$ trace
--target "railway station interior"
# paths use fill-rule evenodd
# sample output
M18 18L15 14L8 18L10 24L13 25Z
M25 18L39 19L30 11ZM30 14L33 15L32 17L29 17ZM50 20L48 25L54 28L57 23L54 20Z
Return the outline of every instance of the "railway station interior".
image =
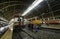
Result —
M60 0L0 0L0 39L60 39Z

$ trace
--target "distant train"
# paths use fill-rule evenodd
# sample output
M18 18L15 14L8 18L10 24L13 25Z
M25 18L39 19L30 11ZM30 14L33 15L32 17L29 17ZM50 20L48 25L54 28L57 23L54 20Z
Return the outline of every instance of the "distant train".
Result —
M60 24L60 20L45 20L44 23L47 24Z
M41 24L45 24L43 23L48 24L60 24L60 20L47 20L43 21L42 19L36 18L32 18L30 19L32 24L39 24L37 25Z

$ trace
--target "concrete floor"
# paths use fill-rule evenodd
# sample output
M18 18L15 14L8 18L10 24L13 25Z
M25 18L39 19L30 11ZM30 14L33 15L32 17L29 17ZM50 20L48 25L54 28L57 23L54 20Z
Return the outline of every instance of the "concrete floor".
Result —
M55 30L43 29L38 31L37 33L29 31L30 30L24 29L22 30L26 31L24 32L21 32L21 35L23 39L34 39L32 38L33 36L35 39L60 39L60 30ZM12 31L8 30L1 38L2 39L12 39ZM32 37L30 37L31 36L27 35L29 34L32 36ZM26 32L29 33L27 34L25 33Z
M52 24L54 25L48 24L50 25L42 24L41 27L49 28L60 29L60 24L55 24L57 25Z

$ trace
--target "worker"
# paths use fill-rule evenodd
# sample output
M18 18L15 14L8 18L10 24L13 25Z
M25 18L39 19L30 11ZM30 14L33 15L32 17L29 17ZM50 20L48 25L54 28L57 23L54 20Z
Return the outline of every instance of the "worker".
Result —
M38 31L40 26L41 26L42 22L43 21L38 18L33 18L32 21L33 27L33 31L36 32Z
M30 19L30 22L29 27L32 32L33 32L33 26L32 19Z
M34 32L38 32L39 28L38 25L34 24L33 26L33 30Z

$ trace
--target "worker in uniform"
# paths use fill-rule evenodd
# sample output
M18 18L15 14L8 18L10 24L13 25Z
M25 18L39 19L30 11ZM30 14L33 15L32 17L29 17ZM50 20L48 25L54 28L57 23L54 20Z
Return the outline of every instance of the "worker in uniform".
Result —
M29 28L33 33L33 25L32 18L30 21Z
M36 17L32 20L33 27L33 31L36 32L39 30L39 26L41 26L42 21Z
M12 37L12 39L22 39L21 34L20 36L21 26L21 18L19 21L19 15L17 14L15 15L14 16L10 21L9 24L9 29L13 32Z

